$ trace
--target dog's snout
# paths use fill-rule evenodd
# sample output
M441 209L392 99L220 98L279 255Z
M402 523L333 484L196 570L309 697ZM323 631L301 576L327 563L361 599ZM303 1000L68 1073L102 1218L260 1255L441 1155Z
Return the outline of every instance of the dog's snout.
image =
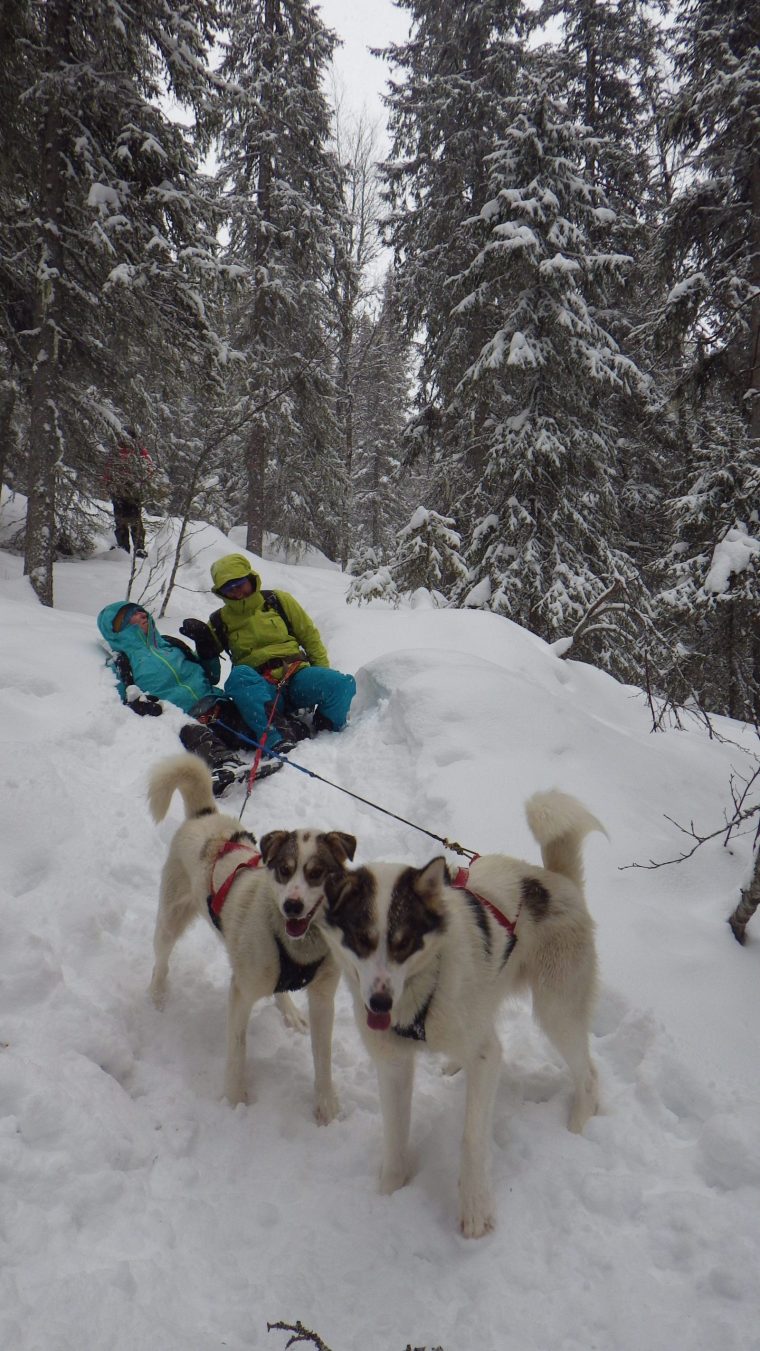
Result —
M299 899L287 898L283 905L283 909L286 916L290 918L297 918L303 913L304 907L303 901Z
M391 1011L393 1000L390 994L381 992L372 995L369 1000L369 1008L376 1013L386 1013Z

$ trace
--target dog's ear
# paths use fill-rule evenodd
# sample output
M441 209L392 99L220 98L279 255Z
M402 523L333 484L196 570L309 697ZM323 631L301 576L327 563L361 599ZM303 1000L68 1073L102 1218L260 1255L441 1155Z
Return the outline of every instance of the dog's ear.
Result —
M338 831L330 831L320 836L338 862L342 864L347 860L352 861L356 852L357 840L353 835Z
M276 854L288 838L290 832L283 830L274 830L264 835L261 840L260 847L261 854L264 864L268 866Z
M425 905L433 909L437 909L446 877L446 862L444 856L438 856L432 860L423 868L416 872L413 881L413 889Z
M324 888L328 911L331 917L350 901L355 892L356 886L355 882L356 874L341 871L333 873L328 873L325 879Z

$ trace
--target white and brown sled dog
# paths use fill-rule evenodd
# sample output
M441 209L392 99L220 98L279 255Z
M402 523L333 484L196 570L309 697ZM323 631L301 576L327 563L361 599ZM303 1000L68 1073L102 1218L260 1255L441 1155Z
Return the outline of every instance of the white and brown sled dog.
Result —
M326 886L327 904L320 921L351 987L358 1026L377 1069L384 1135L380 1190L388 1194L405 1184L415 1050L424 1045L463 1067L467 1075L465 1120L460 1169L460 1227L465 1236L480 1237L494 1226L488 1178L488 1157L501 1054L494 1026L497 1008L506 995L530 987L535 1018L568 1064L574 1085L568 1127L578 1133L598 1108L596 1072L589 1053L589 1027L595 993L596 963L592 922L583 896L581 846L586 833L604 828L576 799L553 790L533 796L525 807L529 824L542 852L544 868L503 855L482 856L452 887L442 856L420 869L380 862L330 876Z
M287 992L306 987L315 1077L315 1116L322 1125L334 1119L340 1107L332 1085L331 1050L335 992L340 972L313 918L324 899L326 878L343 871L347 860L353 858L356 842L352 835L314 830L271 831L262 838L259 852L254 837L231 816L219 813L213 796L210 770L196 755L174 756L158 765L150 777L148 799L154 821L164 819L175 789L182 794L187 818L175 833L163 871L154 939L155 964L149 993L160 1008L164 1000L169 960L174 945L192 920L201 914L221 932L232 968L228 1008L225 1095L233 1105L246 1100L245 1069L247 1024L254 1002L272 993L287 1023L305 1031L304 1020Z

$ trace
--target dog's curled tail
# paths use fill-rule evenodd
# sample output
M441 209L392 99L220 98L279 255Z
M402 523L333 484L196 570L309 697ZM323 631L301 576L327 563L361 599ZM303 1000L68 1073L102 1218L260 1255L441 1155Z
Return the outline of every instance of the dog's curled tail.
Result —
M179 790L183 798L187 819L200 814L217 811L213 795L211 771L197 755L181 754L160 762L151 773L148 786L148 801L151 814L156 823L163 820L167 813L174 791Z
M544 868L569 878L579 889L583 886L582 844L586 835L596 829L607 836L604 826L574 797L556 790L535 793L526 804L525 810L530 829L541 848Z

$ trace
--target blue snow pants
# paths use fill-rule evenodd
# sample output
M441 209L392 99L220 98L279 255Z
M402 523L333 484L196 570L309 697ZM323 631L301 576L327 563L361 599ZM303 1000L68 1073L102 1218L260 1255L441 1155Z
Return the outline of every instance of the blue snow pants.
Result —
M290 679L280 693L277 711L286 714L315 706L337 732L345 726L350 705L356 690L354 676L329 668L310 666L299 669ZM276 693L276 687L251 667L239 665L233 668L224 686L226 694L233 699L240 713L259 739L264 732ZM282 737L273 725L267 735L267 745L274 749Z

